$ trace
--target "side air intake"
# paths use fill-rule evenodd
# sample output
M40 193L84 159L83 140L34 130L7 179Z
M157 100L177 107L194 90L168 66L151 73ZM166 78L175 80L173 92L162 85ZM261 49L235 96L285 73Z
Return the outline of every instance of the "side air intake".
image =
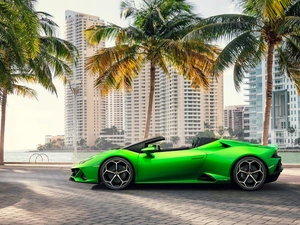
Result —
M210 176L204 173L204 174L201 175L198 179L198 180L207 181L215 182L216 180Z

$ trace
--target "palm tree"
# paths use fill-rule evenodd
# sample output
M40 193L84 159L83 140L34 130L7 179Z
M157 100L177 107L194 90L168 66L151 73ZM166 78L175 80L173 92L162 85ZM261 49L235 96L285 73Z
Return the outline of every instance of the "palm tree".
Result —
M228 133L230 138L233 139L236 135L232 127L228 127L230 128L227 128Z
M226 68L232 65L234 66L234 81L236 90L239 91L245 75L249 70L254 68L263 57L266 57L267 68L266 87L266 97L263 128L262 142L263 146L268 144L268 138L273 87L272 68L274 57L274 51L276 50L279 57L278 63L282 72L287 74L288 78L293 81L300 94L300 16L300 2L296 0L234 0L242 9L243 14L229 14L213 16L205 20L206 25L200 24L198 29L187 38L192 39L196 39L199 34L204 35L212 40L216 40L223 38L229 41L220 54L216 61L215 67L216 71L222 71Z
M10 76L12 73L12 68L15 70L19 70L24 66L26 61L28 58L28 52L34 53L37 48L36 36L38 29L38 23L36 16L32 10L32 5L30 1L1 1L0 6L0 37L1 35L0 44L0 72L1 116L0 150L0 164L3 164L3 157L5 122L6 110L7 94L11 89L11 81L15 80L16 76ZM17 86L16 90L23 93L25 95L35 95L31 90L27 90Z
M101 90L103 94L107 94L110 89L114 89L118 90L123 89L130 90L132 82L139 74L141 69L146 63L150 62L150 87L145 129L144 138L148 137L149 133L153 101L154 93L154 87L156 76L155 69L160 68L169 78L171 68L181 75L191 81L191 86L196 89L203 88L208 88L211 76L212 66L218 50L215 46L208 44L202 40L193 41L183 40L182 38L193 29L200 20L192 11L192 6L188 4L185 0L148 0L142 2L139 8L134 4L134 1L123 1L121 5L122 17L131 21L131 25L125 28L112 24L101 26L93 26L86 31L86 35L88 40L91 44L96 45L105 40L111 40L115 41L115 46L102 49L95 55L88 60L87 69L93 74L98 76L96 81L95 86Z
M294 127L289 127L287 130L288 134L289 132L291 136L290 140L291 146L293 145L293 141L292 136L295 131L296 131Z
M118 132L119 132L117 127L115 126L112 126L111 128L113 136L114 135L118 134Z
M12 26L20 27L24 30L18 30L17 34L13 29L8 35L8 37L14 37L14 39L3 39L0 44L2 49L4 49L3 53L5 60L5 70L1 71L0 87L2 96L1 109L0 164L3 164L4 144L4 138L7 96L9 94L19 94L26 96L35 97L35 91L25 86L19 85L20 82L35 83L40 84L48 90L56 94L56 89L52 81L53 77L57 76L66 81L66 75L70 75L72 72L66 62L75 62L77 58L77 51L75 47L68 42L52 36L57 25L50 19L50 15L42 12L35 12L32 4L28 5L28 11L33 14L30 18L36 20L30 21L34 26L36 21L38 25L34 34L34 30L28 28L26 23L22 24L27 19L21 20L17 20L18 17L12 19ZM24 55L19 55L14 51L19 51ZM16 50L15 43L19 45ZM34 2L29 0L28 0L29 3ZM27 33L32 30L32 32Z
M171 139L171 143L172 141L173 145L176 145L177 143L180 139L180 137L176 136L172 136Z
M217 131L221 138L222 138L225 132L225 130L223 126L219 126L218 129L218 131Z

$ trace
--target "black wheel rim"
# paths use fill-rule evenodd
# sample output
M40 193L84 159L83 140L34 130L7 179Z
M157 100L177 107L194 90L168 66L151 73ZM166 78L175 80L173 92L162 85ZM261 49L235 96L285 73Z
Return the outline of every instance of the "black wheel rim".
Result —
M111 159L104 164L102 171L102 181L109 187L115 189L121 189L125 187L130 183L132 174L131 168L128 163L125 160L121 159Z
M239 185L244 188L249 190L258 188L261 184L262 185L265 179L265 168L259 160L255 159L245 159L240 162L237 167L236 174L236 179Z

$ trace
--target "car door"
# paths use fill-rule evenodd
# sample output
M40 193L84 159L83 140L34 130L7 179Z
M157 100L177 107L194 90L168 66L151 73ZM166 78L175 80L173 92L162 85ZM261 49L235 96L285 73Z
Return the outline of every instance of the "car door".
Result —
M140 153L138 159L138 163L137 178L136 182L171 182L173 181L180 182L180 180L192 180L196 179L196 176L206 159L206 154L200 150L194 149L187 149L185 150L157 151L153 153L149 154L144 153Z

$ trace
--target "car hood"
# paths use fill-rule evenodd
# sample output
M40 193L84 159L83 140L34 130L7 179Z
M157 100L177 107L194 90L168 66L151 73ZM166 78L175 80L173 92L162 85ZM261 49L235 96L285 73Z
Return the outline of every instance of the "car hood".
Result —
M77 165L80 165L86 163L86 162L96 158L99 158L104 157L109 154L113 154L123 149L114 149L112 150L105 150L89 157L84 159L80 161Z

